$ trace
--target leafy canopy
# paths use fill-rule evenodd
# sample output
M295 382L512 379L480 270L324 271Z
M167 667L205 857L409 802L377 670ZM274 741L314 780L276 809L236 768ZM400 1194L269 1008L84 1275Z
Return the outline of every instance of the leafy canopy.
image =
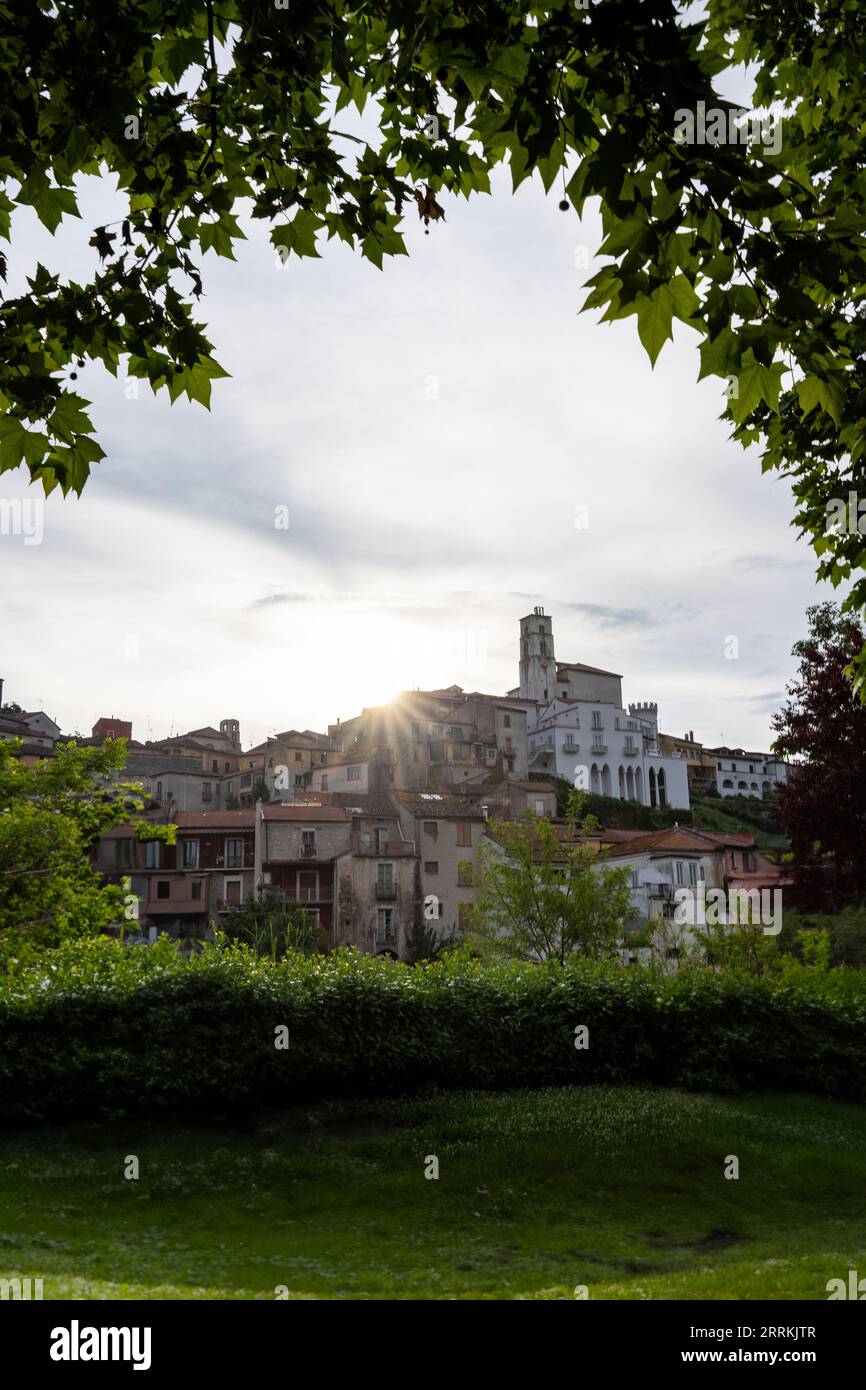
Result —
M124 740L108 740L100 747L80 747L73 743L56 745L55 756L29 764L19 758L20 740L0 741L0 962L28 959L42 948L55 946L68 937L95 933L124 917L124 896L120 887L106 882L90 863L88 856L104 832L117 825L131 823L141 836L173 841L175 826L157 826L136 817L144 805L137 785L116 780L127 759Z
M548 0L544 5L446 0L116 0L109 6L90 0L0 0L0 236L8 239L15 206L28 205L53 233L78 215L79 175L109 174L124 205L115 224L91 229L92 274L81 284L40 263L29 277L27 292L0 305L0 470L24 464L44 487L80 492L102 452L76 382L78 366L92 360L208 406L212 380L224 375L197 315L209 252L232 259L244 215L270 223L273 246L284 256L318 256L323 242L336 236L381 268L385 257L406 253L400 225L407 209L439 224L451 198L489 192L492 167L507 162L515 188L537 171L547 190L565 183L568 204L580 214L589 199L601 201L604 267L589 280L586 306L608 321L630 315L653 363L679 320L700 336L700 374L725 380L725 410L736 439L762 449L762 466L790 476L797 500L797 523L811 536L823 576L838 585L865 567L860 532L827 531L827 503L863 482L866 171L863 160L866 88L862 80L863 22L859 1L708 0L703 9L680 0ZM733 109L717 92L724 73L746 63L755 74L755 106L781 115L782 140L687 143L681 113ZM346 106L375 112L375 135L363 138L344 130ZM848 598L854 606L866 601L866 579L859 577Z
M474 907L469 910L465 944L486 956L528 960L555 960L562 964L573 955L599 960L615 958L623 943L625 922L632 914L629 869L604 866L597 848L579 837L582 798L574 792L564 825L557 828L548 820L530 814L513 821L491 821L490 836L481 846Z

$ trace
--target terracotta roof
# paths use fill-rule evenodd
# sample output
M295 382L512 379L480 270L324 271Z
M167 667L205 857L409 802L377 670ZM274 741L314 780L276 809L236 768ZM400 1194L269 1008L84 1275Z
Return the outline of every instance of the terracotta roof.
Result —
M414 815L431 819L452 817L465 820L483 820L480 810L475 809L459 799L441 794L395 791L393 796Z
M647 834L611 847L610 853L614 858L618 855L659 851L676 850L684 852L708 852L716 848L716 844L701 833L676 827Z
M551 792L555 791L555 787L549 783L536 781L532 780L510 779L507 785L517 787L521 789L540 792Z
M712 831L701 829L699 834L718 843L735 847L751 848L756 846L753 834L744 832Z
M397 817L397 810L385 793L365 793L345 791L330 793L322 793L327 796L336 804L342 807L351 814L353 808L358 808L363 816L380 819Z
M263 806L263 816L266 821L281 822L301 821L306 823L321 821L344 822L349 819L343 807L331 804L316 805L311 803L298 804L291 803L287 804L269 804Z
M255 808L202 812L179 812L174 822L179 829L219 830L221 828L254 829Z

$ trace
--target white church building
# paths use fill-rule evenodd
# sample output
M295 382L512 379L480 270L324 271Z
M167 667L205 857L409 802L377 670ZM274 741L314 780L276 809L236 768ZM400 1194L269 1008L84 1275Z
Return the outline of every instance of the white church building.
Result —
M540 607L520 620L520 686L508 694L532 703L527 713L529 771L561 776L582 790L652 806L690 807L686 760L662 755L658 741L658 707L653 703L623 704L621 675L579 663L564 663L556 660L551 618Z

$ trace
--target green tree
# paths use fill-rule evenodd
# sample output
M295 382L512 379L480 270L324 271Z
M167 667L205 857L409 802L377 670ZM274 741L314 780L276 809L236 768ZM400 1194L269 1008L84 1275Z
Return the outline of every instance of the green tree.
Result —
M281 256L318 256L323 241L338 237L376 265L406 250L400 226L407 208L441 232L451 199L489 192L494 166L507 164L514 188L536 173L566 211L601 205L604 265L588 282L584 306L608 320L635 315L638 334L653 364L678 320L700 338L700 375L720 377L733 436L762 450L762 466L788 475L823 575L836 585L857 576L846 603L866 601L861 532L827 528L828 505L854 488L866 492L866 319L861 308L866 272L866 182L861 134L866 118L860 0L816 0L792 7L772 0L596 0L579 9L569 0L527 6L511 0L388 0L355 5L339 0L114 0L37 0L29 5L0 0L0 157L6 190L0 193L0 236L9 240L14 209L29 206L53 234L78 215L78 177L107 174L117 187L117 218L89 230L94 266L81 282L40 263L0 306L0 469L23 465L46 487L80 492L102 452L75 381L91 361L208 405L213 380L224 375L197 315L209 252L232 259L242 214L270 223L272 245ZM751 122L719 93L728 72L743 64L754 76L754 105L781 112L781 124ZM372 135L346 130L348 106L372 117ZM11 249L19 276L28 273L18 233Z
M143 837L174 841L174 826L155 826L136 818L144 803L135 784L117 781L126 759L126 741L108 739L99 748L57 744L54 757L28 765L16 755L21 741L0 741L0 962L55 946L66 937L97 932L124 918L124 895L121 887L107 884L88 859L101 834L112 827L131 822Z
M249 899L242 905L229 911L223 919L222 930L227 940L245 943L255 954L278 959L291 950L311 955L321 949L321 928L314 915L297 903L286 903L267 895L257 899Z
M630 869L605 866L598 850L578 837L580 798L573 798L561 837L550 821L530 814L513 821L492 821L489 839L482 843L474 906L469 912L464 944L482 954L535 960L553 958L561 962L576 954L596 959L614 958L623 944L625 922L631 916Z

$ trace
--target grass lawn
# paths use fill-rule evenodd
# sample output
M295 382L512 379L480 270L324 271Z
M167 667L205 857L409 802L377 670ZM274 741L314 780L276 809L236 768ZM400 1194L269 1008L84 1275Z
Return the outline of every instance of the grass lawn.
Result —
M331 1103L263 1117L244 1131L222 1125L116 1124L7 1132L0 1148L0 1276L42 1276L45 1298L273 1298L278 1285L303 1299L428 1298L573 1299L575 1285L586 1285L593 1299L826 1299L826 1280L866 1268L866 1108L808 1097L773 1095L727 1098L660 1090L570 1088L531 1092L436 1094L410 1100ZM124 1179L125 1157L135 1154L141 1163L139 1180ZM726 1155L739 1156L740 1179L724 1179ZM439 1157L439 1180L423 1176L428 1154Z

